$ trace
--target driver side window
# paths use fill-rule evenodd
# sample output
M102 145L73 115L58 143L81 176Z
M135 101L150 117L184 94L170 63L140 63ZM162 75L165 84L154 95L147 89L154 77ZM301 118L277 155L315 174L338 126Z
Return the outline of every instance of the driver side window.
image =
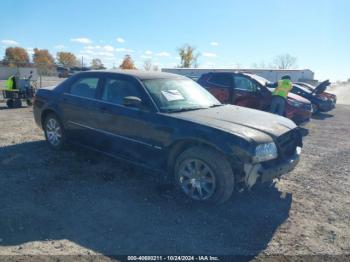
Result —
M130 81L122 79L114 78L106 78L101 99L108 102L120 105L123 105L123 101L124 97L131 96L139 97L141 100L142 96L138 86L134 83Z
M234 85L236 90L240 90L248 92L255 92L257 88L253 82L249 79L241 76L235 76L234 79Z

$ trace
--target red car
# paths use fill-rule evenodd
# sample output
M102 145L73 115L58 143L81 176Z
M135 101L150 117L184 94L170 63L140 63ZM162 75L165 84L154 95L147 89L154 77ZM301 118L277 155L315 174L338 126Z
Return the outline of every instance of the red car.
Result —
M220 72L211 72L202 75L197 82L214 95L220 102L258 109L258 110L269 111L272 97L272 90L266 87L267 80L256 75L244 73ZM312 106L310 101L295 94L290 93L287 99L285 116L288 118L293 120L296 124L300 124L310 120L312 113Z

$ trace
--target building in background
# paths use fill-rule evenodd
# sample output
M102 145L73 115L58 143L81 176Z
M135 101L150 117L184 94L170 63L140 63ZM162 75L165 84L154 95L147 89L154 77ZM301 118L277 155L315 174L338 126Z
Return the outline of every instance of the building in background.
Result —
M32 73L32 80L37 80L38 78L38 72L36 68L34 67L14 67L4 66L0 65L0 80L6 80L12 75L14 75L21 79L24 78L28 77L30 74L31 71Z
M292 81L297 82L305 82L313 84L318 82L314 78L314 72L309 69L214 69L192 68L162 68L162 72L172 73L186 76L195 80L197 80L202 74L212 72L241 72L259 75L260 76L272 82L278 81L282 76L287 74L291 76Z

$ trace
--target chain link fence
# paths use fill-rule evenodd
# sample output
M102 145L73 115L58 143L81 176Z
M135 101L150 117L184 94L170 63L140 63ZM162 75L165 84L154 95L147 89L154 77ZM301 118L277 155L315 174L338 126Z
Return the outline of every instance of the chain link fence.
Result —
M26 79L30 78L30 82L32 87L36 89L44 87L53 86L57 85L63 81L68 76L67 72L70 70L59 66L53 65L41 64L37 64L27 63L19 61L0 61L0 90L5 88L5 83L8 78L13 75L16 77L16 81L19 81L21 79ZM0 93L0 101L4 102L3 101L2 91Z

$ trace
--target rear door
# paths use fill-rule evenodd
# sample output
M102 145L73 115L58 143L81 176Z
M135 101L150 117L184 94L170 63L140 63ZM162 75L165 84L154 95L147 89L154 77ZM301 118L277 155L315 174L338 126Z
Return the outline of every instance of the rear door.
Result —
M259 86L256 82L247 77L243 75L235 75L234 78L234 85L233 98L234 104L241 106L257 109L263 109L262 102L262 98Z
M67 135L75 142L88 145L90 146L94 144L94 139L97 139L96 135L99 135L95 131L96 123L94 120L98 114L98 100L96 100L97 92L98 88L101 83L101 79L100 75L91 73L92 74L81 74L81 76L77 76L74 80L70 82L60 99L60 103L62 107L64 125L67 131Z

